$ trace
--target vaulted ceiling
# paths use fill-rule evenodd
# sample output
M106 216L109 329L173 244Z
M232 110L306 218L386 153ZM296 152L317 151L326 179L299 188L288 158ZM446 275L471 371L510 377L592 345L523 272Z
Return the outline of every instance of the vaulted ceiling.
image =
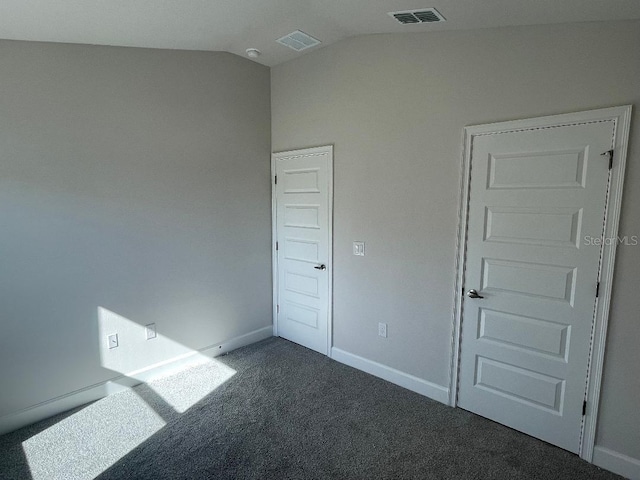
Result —
M9 39L177 49L226 51L245 56L246 48L258 48L263 54L255 61L272 66L303 54L276 43L276 39L297 29L301 30L322 41L321 45L308 50L317 49L347 37L364 34L469 29L519 25L635 19L640 18L640 0L300 0L1 0L0 5L0 38ZM402 25L389 16L386 12L434 7L447 19L445 23Z

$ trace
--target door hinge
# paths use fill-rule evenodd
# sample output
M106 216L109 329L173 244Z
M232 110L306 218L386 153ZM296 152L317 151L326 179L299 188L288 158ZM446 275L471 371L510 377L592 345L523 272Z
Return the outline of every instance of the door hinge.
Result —
M274 178L274 182L277 186L277 174Z
M596 298L600 297L599 296L599 294L600 282L597 282L596 293Z
M277 305L277 313L279 313L279 305Z
M279 249L279 244L276 240L276 248L275 248L277 252Z
M614 150L612 149L608 151L601 154L602 156L607 155L609 156L609 170L611 170L613 166L613 164Z
M582 416L585 416L586 414L587 405L587 401L585 400L583 401L582 412Z

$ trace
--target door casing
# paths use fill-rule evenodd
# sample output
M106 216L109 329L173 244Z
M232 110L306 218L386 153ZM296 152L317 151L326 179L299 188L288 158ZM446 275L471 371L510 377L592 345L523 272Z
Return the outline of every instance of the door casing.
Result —
M471 177L471 156L474 136L540 129L555 126L610 121L615 122L615 130L613 166L610 171L609 187L605 212L604 238L617 238L622 198L631 114L631 105L623 106L565 114L488 124L465 127L463 141L463 153L461 162L460 195L458 214L458 230L456 248L453 321L452 336L452 352L450 370L449 404L455 408L457 404L461 339L462 307L466 253L467 224L469 200L469 189ZM586 389L587 408L583 421L579 456L591 463L594 448L597 417L613 278L617 242L603 242L600 272L600 287L595 314Z
M332 338L332 322L333 260L332 250L333 246L333 145L328 145L316 147L271 153L271 160L272 221L272 266L273 298L272 307L273 329L273 335L278 337L278 313L277 309L278 303L278 254L276 249L277 235L277 198L275 184L276 166L276 162L279 157L299 156L311 156L321 154L328 154L329 158L328 171L328 231L329 239L328 246L327 269L331 274L328 285L327 311L328 315L327 322L327 356L331 356Z

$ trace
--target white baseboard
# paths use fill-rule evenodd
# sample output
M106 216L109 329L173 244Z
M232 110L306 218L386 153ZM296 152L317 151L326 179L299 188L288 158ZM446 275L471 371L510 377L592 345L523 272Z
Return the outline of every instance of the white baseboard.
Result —
M449 388L435 384L425 380L376 362L342 350L334 347L331 350L331 358L339 362L373 375L442 403L448 404Z
M74 408L102 398L108 395L122 391L191 363L203 356L212 358L236 349L265 339L273 336L273 329L271 325L208 347L155 364L138 371L115 377L103 382L89 386L0 417L0 435L4 434Z
M617 452L600 446L595 446L593 454L593 464L623 476L632 480L640 480L640 460Z

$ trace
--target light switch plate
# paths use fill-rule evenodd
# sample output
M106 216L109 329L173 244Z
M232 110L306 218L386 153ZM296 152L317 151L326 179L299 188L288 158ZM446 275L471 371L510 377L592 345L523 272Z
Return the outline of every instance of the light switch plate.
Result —
M353 255L358 256L365 256L365 242L359 241L354 241L353 244Z
M113 334L108 336L108 348L111 349L118 347L119 344L118 339L118 334Z

